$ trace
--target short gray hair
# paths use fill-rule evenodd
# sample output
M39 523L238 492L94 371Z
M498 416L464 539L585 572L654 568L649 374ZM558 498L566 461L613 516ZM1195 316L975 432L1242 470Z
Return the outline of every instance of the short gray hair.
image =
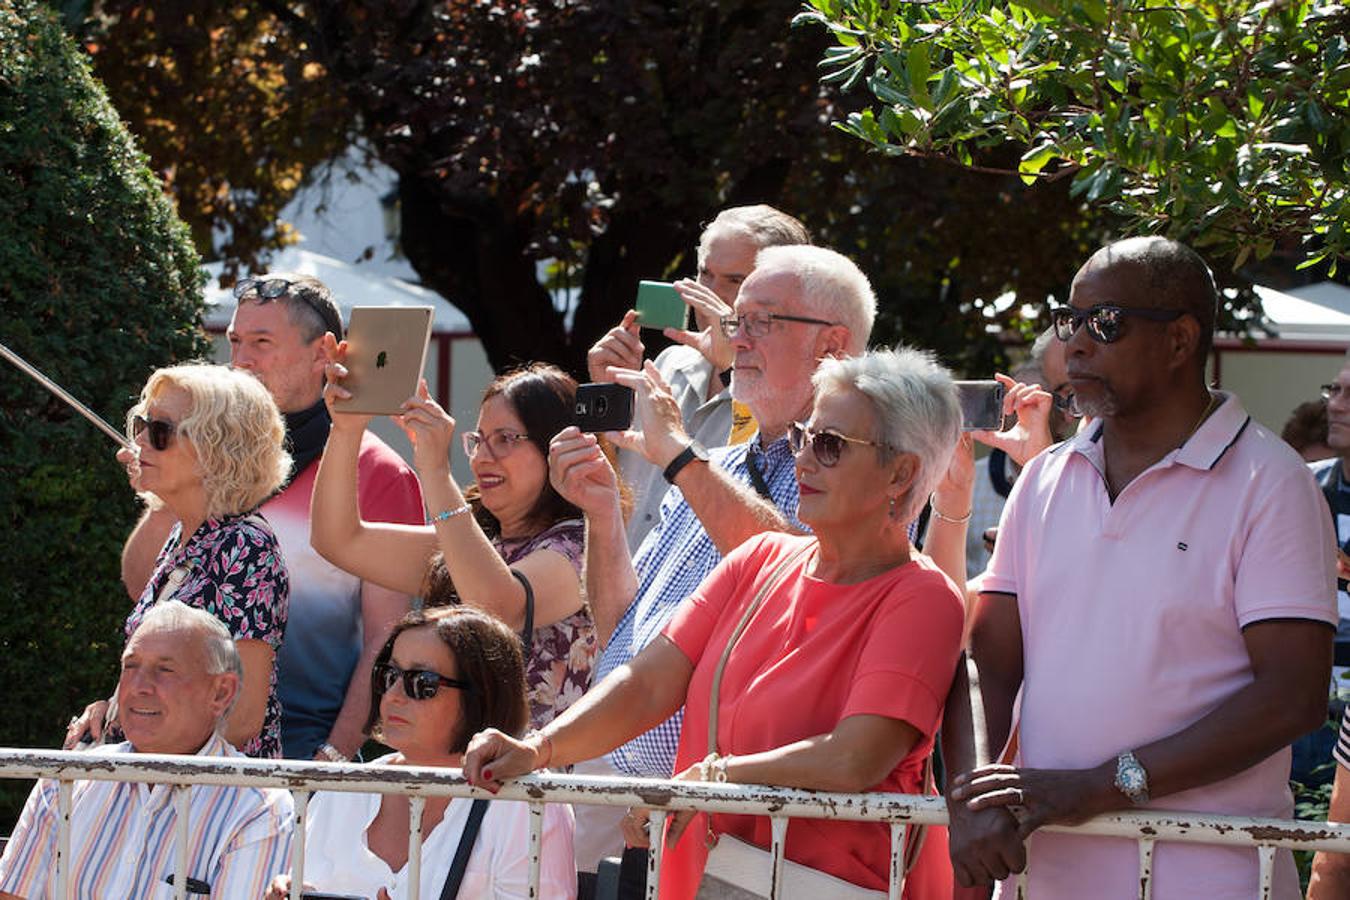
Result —
M178 631L193 631L199 635L205 658L205 667L208 674L213 675L232 673L238 678L242 689L243 667L235 642L227 628L219 619L202 609L190 606L176 599L169 599L157 603L148 610L137 626L136 632L149 628L159 628ZM229 714L230 709L226 709L222 715L222 719Z
M766 204L744 206L730 207L721 211L703 230L698 245L698 257L700 265L705 258L712 240L720 234L743 234L760 249L772 246L811 244L811 236L804 224L793 216Z
M910 521L916 517L945 474L961 434L961 410L958 392L949 371L937 362L931 353L901 346L896 350L880 349L845 359L829 358L823 360L812 378L818 396L829 391L855 390L867 397L875 411L878 424L877 440L887 445L892 453L912 453L918 458L919 468L910 495L906 498L901 521Z
M770 246L761 250L756 259L756 271L782 271L792 274L798 281L805 311L844 325L849 330L848 353L859 354L866 348L876 315L876 298L868 279L852 260L828 248L804 245Z

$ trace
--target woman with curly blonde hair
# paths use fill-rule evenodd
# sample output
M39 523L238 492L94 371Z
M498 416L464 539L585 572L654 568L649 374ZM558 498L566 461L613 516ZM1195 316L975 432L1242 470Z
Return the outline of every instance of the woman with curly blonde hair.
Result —
M258 380L242 372L215 365L187 364L155 370L127 418L127 432L135 448L119 451L118 458L127 468L132 486L149 505L167 507L179 518L158 556L152 575L125 624L129 637L150 607L170 597L212 613L226 625L236 642L244 668L243 685L224 729L226 739L250 756L280 757L280 708L276 693L274 659L285 629L289 581L273 530L255 510L285 482L292 461L283 446L285 427L272 397ZM118 715L100 700L71 722L65 745L72 746L86 735L98 741Z

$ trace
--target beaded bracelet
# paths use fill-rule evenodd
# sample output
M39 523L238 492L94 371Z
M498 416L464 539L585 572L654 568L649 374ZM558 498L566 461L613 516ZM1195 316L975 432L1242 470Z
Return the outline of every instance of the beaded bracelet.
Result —
M456 517L471 512L471 507L466 504L457 508L444 510L433 515L428 518L428 524L433 524L446 521Z

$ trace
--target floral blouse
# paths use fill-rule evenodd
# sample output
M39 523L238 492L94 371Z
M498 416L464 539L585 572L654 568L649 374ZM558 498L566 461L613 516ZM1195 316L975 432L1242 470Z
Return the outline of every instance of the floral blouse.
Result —
M125 631L128 639L167 586L165 596L209 612L223 622L235 640L264 640L274 651L281 646L287 618L289 581L287 570L274 534L261 515L208 518L182 547L178 548L181 523L175 525L158 557L151 578L126 621ZM281 758L280 727L280 706L276 691L276 666L272 667L265 715L261 733L239 749L250 757Z
M598 642L589 608L584 605L578 612L558 622L536 628L533 635L532 655L526 666L526 674L531 726L538 728L549 722L579 698L587 690L598 649ZM551 550L564 556L576 569L580 578L584 552L584 525L581 519L568 519L557 522L534 537L508 540L498 537L492 541L506 563L510 565L538 550Z

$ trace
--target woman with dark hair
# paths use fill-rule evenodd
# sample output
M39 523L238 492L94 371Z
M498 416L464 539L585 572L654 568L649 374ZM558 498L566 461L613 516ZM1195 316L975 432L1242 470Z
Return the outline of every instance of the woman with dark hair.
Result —
M497 619L473 608L457 607L410 613L394 628L373 665L369 728L395 752L373 762L390 765L459 767L469 738L479 729L490 727L520 735L527 720L522 658L517 636ZM398 900L410 894L408 796L318 791L310 802L306 826L305 890ZM492 801L481 821L457 895L463 897L526 898L529 886L529 810L525 803ZM440 896L469 819L472 800L428 797L422 817L423 842L419 897ZM571 808L564 804L549 804L544 813L540 897L569 899L575 895ZM267 900L282 900L290 894L290 875L274 879Z
M357 452L368 417L332 409L332 399L349 395L343 387L345 346L331 345L325 396L333 413L333 425L316 480L312 504L311 544L329 561L359 577L397 591L423 595L430 606L461 602L490 612L519 632L527 628L527 600L532 599L532 622L526 673L531 722L537 727L551 720L585 692L598 646L590 614L580 595L584 532L580 512L557 493L548 479L547 443L573 418L576 381L553 365L536 364L501 375L488 386L480 407L477 428L460 436L477 483L462 491L451 473L449 455L456 422L429 395L424 382L397 419L414 445L414 463L431 516L427 526L412 526L362 521L357 505Z

